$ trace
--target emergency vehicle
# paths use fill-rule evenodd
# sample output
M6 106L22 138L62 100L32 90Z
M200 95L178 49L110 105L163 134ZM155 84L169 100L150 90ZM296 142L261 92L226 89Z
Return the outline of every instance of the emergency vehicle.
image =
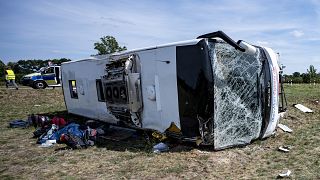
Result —
M58 65L51 65L47 67L42 67L39 71L23 76L21 80L20 81L22 85L29 86L35 89L44 89L47 87L61 87L61 75L60 66Z

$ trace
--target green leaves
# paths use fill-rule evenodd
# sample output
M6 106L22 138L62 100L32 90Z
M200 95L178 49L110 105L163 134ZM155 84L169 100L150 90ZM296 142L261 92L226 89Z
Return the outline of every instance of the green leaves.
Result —
M292 75L284 75L285 82L290 83L290 82L295 83L320 83L320 73L317 74L317 70L312 64L311 66L310 64L309 69L307 69L307 73L294 72Z
M316 77L317 76L316 71L317 71L314 67L313 65L310 65L308 70L307 71L310 77L310 79L312 79Z
M95 48L98 52L97 56L98 55L109 54L116 52L127 50L127 49L124 45L123 47L119 46L119 45L116 39L112 36L104 36L100 38L100 42L98 42L94 43L94 50Z

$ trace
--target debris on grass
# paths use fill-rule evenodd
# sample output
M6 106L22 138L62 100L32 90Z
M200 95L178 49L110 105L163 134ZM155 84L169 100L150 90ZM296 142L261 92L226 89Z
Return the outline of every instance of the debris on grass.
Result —
M279 123L278 126L278 127L284 131L285 132L292 133L290 132L294 131L287 126Z
M198 149L198 150L195 151L199 154L209 154L209 152L207 151L202 151Z
M318 99L313 99L315 100L310 100L311 103L315 105L320 105L320 100Z
M277 149L280 151L285 152L289 152L291 148L288 146L281 146Z
M164 143L160 142L162 143L159 143L154 146L153 147L153 153L158 153L165 152L169 151L169 147Z
M289 177L291 175L291 171L289 170L286 171L286 172L278 174L278 177L282 178L287 177Z
M40 107L42 105L36 104L35 103L34 107Z
M14 120L10 122L9 125L10 128L26 128L30 126L28 125L30 125L28 121L20 120Z
M286 116L286 112L282 112L278 114L280 115L279 116L282 118L284 118Z
M314 112L310 109L300 104L294 104L293 106L301 111L305 113L312 113Z
M63 118L55 116L51 119L46 116L32 115L28 117L28 121L32 123L37 128L33 133L35 138L38 138L37 141L38 144L42 144L38 147L50 147L56 143L65 144L69 146L74 149L87 148L85 147L93 146L96 139L97 134L96 130L89 127L90 126L85 126L71 122L71 123L67 124L67 121Z
M56 140L46 140L46 142L41 144L39 147L45 148L53 146L55 143L56 145Z
M198 138L197 137L196 144L198 146L202 143L202 139Z

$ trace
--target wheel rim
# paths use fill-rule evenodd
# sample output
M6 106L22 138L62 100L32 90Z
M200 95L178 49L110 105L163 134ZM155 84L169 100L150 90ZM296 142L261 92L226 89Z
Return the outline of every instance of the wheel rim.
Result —
M44 87L44 84L42 82L38 82L37 85L37 87L42 88Z

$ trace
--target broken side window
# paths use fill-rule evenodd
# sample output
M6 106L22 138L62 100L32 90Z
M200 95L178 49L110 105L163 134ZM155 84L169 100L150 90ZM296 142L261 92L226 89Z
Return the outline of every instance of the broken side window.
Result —
M69 80L69 86L71 98L78 99L78 95L76 83L76 80Z
M105 102L105 97L103 92L103 88L101 79L96 79L96 85L97 93L98 101L103 102Z

